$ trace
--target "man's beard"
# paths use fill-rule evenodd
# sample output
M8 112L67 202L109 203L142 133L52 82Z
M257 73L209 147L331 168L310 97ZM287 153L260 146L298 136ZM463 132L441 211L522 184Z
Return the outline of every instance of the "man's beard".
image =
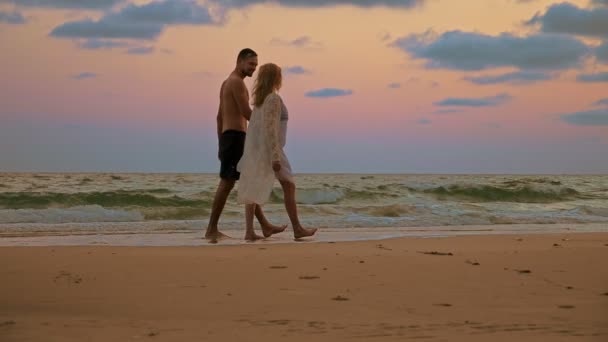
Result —
M251 72L244 70L242 72L243 75L250 77L253 75L253 71Z

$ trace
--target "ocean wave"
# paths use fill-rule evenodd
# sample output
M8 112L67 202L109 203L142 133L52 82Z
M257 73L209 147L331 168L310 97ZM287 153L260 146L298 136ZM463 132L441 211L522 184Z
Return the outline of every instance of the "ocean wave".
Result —
M383 191L369 190L359 190L345 189L345 195L346 193L345 199L352 200L376 200L386 198L395 198L400 196L394 194ZM379 187L379 189L386 189L382 187Z
M505 181L502 183L510 187L515 187L523 185L536 184L562 185L562 181L556 180L552 178L524 178L522 179L518 179Z
M339 189L298 189L296 192L296 202L300 204L316 205L317 204L333 204L338 202L344 198L344 192ZM283 203L283 193L281 189L273 189L270 200L271 203Z
M0 208L13 209L40 209L56 207L63 207L63 208L87 205L98 205L104 207L127 207L131 206L148 207L209 207L209 201L202 199L188 199L177 196L165 197L157 197L149 193L145 190L137 191L119 191L97 192L64 193L42 192L10 192L0 193ZM152 192L157 193L166 193L165 189L153 189Z
M357 190L346 188L333 187L320 189L316 188L301 189L297 189L296 194L296 202L300 204L314 205L331 204L340 203L344 201L363 201L376 200L386 198L393 198L398 197L397 195L381 191L371 189L367 190ZM283 203L283 194L282 189L274 189L271 194L270 203Z
M528 185L515 188L505 188L488 185L451 185L447 186L441 186L421 191L438 196L441 199L456 199L460 198L472 201L483 202L509 202L532 203L547 203L564 201L574 199L580 196L579 192L571 188L554 186L541 188ZM415 189L410 189L413 191L420 191Z
M377 206L372 206L354 209L355 212L360 213L364 213L371 216L378 217L400 217L405 216L420 215L421 211L417 207L412 205L396 204L389 205ZM428 212L428 208L427 210L423 210L423 212Z
M577 208L576 209L576 210L586 215L599 216L604 217L608 217L608 208L603 208L587 206L581 206Z
M185 220L200 219L207 218L209 214L208 210L200 207L157 207L153 208L141 208L136 211L140 212L143 215L145 220Z
M132 208L127 210L115 208L110 209L97 205L88 205L86 206L77 206L68 208L24 209L0 209L0 224L5 223L58 223L113 222L150 221L169 220L185 220L202 219L207 218L209 213L206 209L198 207L164 207Z
M107 209L97 205L92 205L88 206L80 206L69 208L26 209L0 209L0 223L74 223L97 222L127 222L140 221L144 220L144 216L140 212L112 209Z

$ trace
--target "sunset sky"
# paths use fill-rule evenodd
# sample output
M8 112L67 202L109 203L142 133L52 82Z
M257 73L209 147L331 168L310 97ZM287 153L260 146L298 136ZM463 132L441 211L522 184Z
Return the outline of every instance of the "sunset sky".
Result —
M197 1L180 0L148 1L104 0L0 0L0 171L71 172L218 172L216 126L219 86L233 69L238 51L246 46L258 52L260 65L271 61L281 66L285 75L281 94L290 112L287 153L297 173L332 172L367 173L608 173L608 0L571 0L566 2L543 0L366 0L362 1L324 0L219 0ZM252 77L245 80L251 89Z

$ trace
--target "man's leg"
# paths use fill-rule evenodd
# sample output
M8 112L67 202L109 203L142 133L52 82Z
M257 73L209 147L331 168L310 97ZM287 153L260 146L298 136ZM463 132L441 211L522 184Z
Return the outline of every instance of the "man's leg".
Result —
M270 237L271 235L283 232L286 229L287 225L277 226L270 223L265 216L261 205L255 205L255 215L259 222L263 233L264 237Z
M213 203L210 217L206 233L204 238L211 240L215 240L228 236L218 231L218 224L220 216L223 210L228 197L235 184L235 180L231 179L221 179L216 192Z

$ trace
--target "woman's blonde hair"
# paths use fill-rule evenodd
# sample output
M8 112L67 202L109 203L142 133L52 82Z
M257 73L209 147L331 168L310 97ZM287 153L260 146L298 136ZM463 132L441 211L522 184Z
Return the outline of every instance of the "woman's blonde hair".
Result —
M263 64L259 69L258 74L253 86L253 104L258 107L262 105L265 98L275 90L280 90L282 83L282 79L281 68L275 64L271 63Z

